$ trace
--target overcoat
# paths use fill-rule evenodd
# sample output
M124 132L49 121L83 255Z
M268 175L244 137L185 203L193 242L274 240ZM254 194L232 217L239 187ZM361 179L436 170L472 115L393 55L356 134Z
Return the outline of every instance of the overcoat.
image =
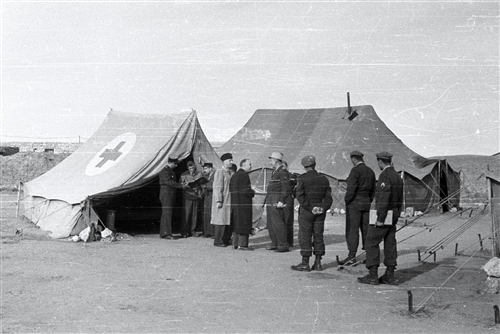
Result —
M244 169L239 169L231 178L230 182L231 208L232 206L233 216L234 232L238 234L243 234L247 235L252 233L252 225L253 221L252 216L253 209L252 204L252 199L254 196L255 192L251 187L250 179L247 173Z
M223 167L215 171L214 178L213 188L212 207L212 211L211 224L216 225L230 225L230 216L231 210L230 204L231 202L229 189L229 185L231 177L231 172ZM222 203L222 207L218 209L218 203Z

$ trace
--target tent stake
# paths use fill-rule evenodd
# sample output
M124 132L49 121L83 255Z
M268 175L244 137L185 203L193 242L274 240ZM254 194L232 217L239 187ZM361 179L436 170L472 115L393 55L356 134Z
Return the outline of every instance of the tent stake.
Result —
M421 255L420 250L416 250L418 251L418 262L421 262Z
M478 233L480 245L480 250L483 251L483 243L481 237L480 233L479 235Z
M433 254L434 262L436 262L436 253L434 252Z
M494 310L495 324L500 324L500 316L499 307L496 305L494 305Z
M458 254L458 243L456 243L455 250L455 256L459 255Z

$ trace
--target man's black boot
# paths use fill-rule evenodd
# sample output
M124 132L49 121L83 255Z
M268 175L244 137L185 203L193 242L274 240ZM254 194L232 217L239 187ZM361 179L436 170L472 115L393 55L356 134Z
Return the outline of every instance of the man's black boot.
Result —
M321 263L321 257L320 255L316 255L315 261L312 267L311 266L311 270L322 271L323 269Z
M350 266L356 262L355 260L356 256L356 252L349 252L348 257L343 260L338 262L338 265Z
M387 266L385 273L379 279L379 283L382 284L395 285L395 280L394 275L395 267L393 266Z
M378 273L378 266L373 266L369 268L369 274L365 276L361 277L358 277L357 280L360 283L373 285L377 285L379 284Z
M297 271L310 271L311 269L309 265L309 258L308 256L304 256L302 257L302 261L300 264L291 266L291 269Z

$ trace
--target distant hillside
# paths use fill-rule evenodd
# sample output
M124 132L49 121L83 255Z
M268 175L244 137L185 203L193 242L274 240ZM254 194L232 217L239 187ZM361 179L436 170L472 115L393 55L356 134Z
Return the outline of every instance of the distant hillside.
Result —
M36 152L21 152L16 154L8 156L0 156L0 170L2 171L0 179L0 190L15 190L20 182L27 182L43 174L58 164L71 154L67 153L57 154L52 153Z
M448 162L453 169L460 172L463 186L467 187L461 194L461 205L474 204L485 202L488 198L487 187L487 182L484 174L489 171L500 175L500 155L497 154L492 156L474 155L462 155L446 156L432 157L431 159L435 158L444 159Z
M19 147L19 152L44 152L46 149L51 150L55 153L71 153L77 150L84 143L72 142L1 142L0 146L4 146Z

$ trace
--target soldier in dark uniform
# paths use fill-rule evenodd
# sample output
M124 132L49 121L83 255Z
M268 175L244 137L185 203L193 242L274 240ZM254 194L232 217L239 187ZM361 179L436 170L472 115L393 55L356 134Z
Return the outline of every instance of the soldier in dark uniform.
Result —
M298 174L290 173L290 181L289 185L292 196L288 196L286 201L284 210L285 212L285 217L287 233L287 240L289 247L293 247L294 243L294 233L293 229L294 225L294 204L295 194L297 182L297 178ZM288 171L289 171L287 162L283 160L283 167Z
M271 245L265 248L268 250L273 250L276 252L289 252L289 245L287 239L287 223L285 213L286 204L289 197L291 197L290 178L289 172L282 166L283 154L279 152L273 152L269 158L270 159L270 163L274 169L268 185L267 192L266 204L267 222L269 234L271 241Z
M350 157L353 167L347 179L347 189L345 197L346 211L346 227L345 231L348 250L349 252L347 258L339 262L339 265L350 265L355 262L356 254L359 244L359 232L361 231L363 249L365 249L365 243L369 222L370 209L375 193L376 179L375 174L371 168L365 165L363 158L363 154L356 150L350 153Z
M323 237L324 229L324 224L327 210L331 207L332 203L331 187L327 178L319 174L315 169L316 161L314 156L310 155L303 158L300 163L305 167L306 173L299 176L297 180L298 182L296 191L297 199L300 205L298 218L299 224L299 244L301 249L302 263L290 267L294 270L301 271L310 271L309 259L314 252L315 260L312 270L322 271L321 258L325 253L325 246Z
M378 285L379 283L388 284L394 284L394 271L397 265L396 226L402 208L403 200L403 184L401 178L392 166L392 154L387 152L376 153L378 165L382 171L378 179L375 198L377 219L374 225L369 225L366 243L366 266L369 270L369 274L358 278L358 282L367 284ZM380 249L379 245L384 240L384 262L386 269L385 274L378 279L378 268L380 264ZM384 224L388 214L389 210L392 210L392 224Z
M187 188L176 181L176 177L173 171L176 168L179 161L176 157L169 157L167 164L161 171L159 175L160 191L160 196L159 196L162 206L162 212L160 222L160 238L169 239L169 240L174 239L172 235L172 217L176 194L176 189L182 189Z
M203 175L208 181L206 184L202 185L203 193L203 236L207 238L214 235L213 229L214 229L212 224L211 226L212 195L213 197L213 186L214 178L213 163L209 162L203 163Z

